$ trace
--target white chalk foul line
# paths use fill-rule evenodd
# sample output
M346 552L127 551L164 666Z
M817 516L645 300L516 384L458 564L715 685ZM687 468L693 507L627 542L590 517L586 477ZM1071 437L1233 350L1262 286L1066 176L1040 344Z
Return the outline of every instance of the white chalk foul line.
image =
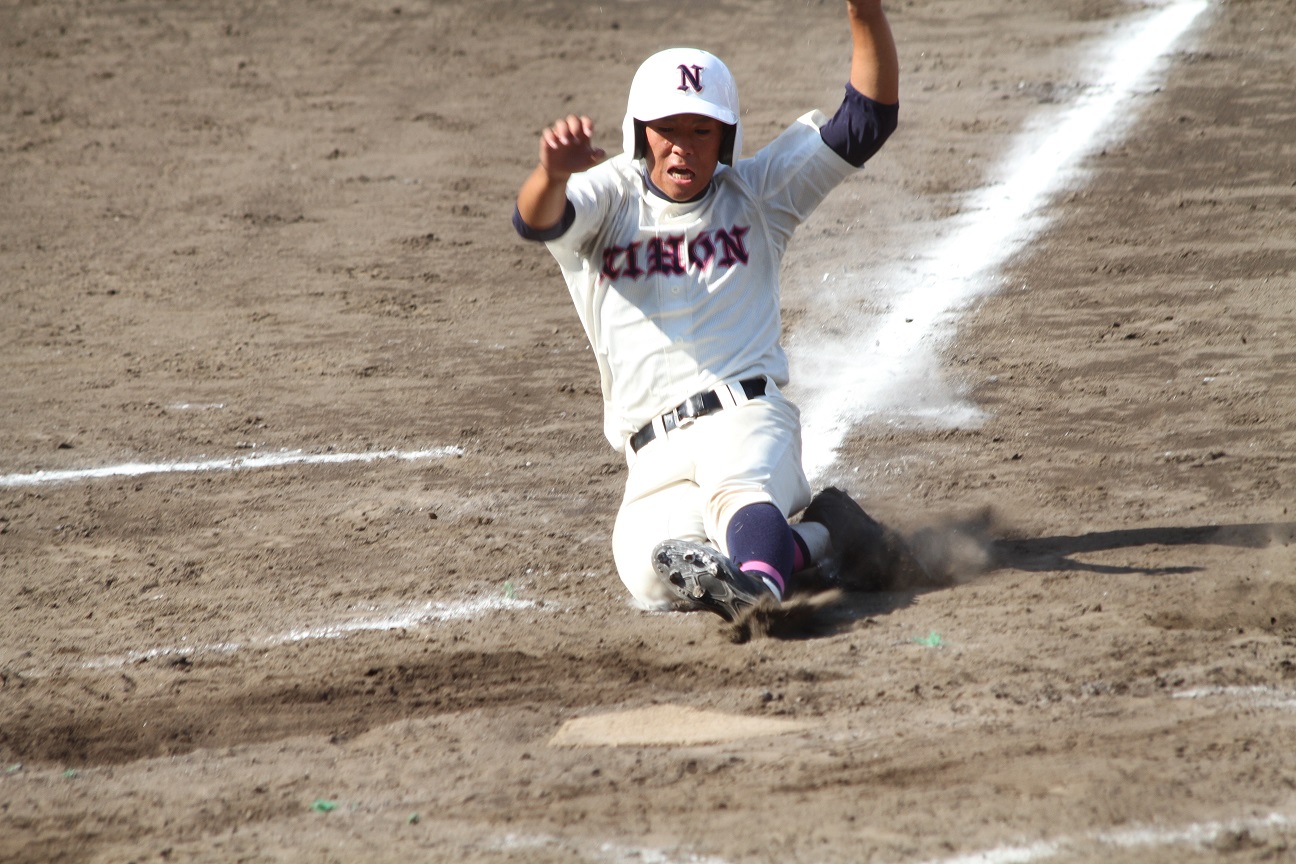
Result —
M1296 711L1296 693L1281 691L1271 687L1258 686L1212 686L1196 688L1175 692L1172 698L1179 699L1225 698L1233 708L1240 703L1260 708L1269 708Z
M1004 846L942 859L931 859L921 864L1031 864L1060 856L1090 853L1097 849L1108 848L1133 849L1190 845L1205 847L1232 833L1286 830L1296 825L1290 817L1276 812L1264 817L1220 822L1200 823L1171 828L1143 827L1085 834L1079 836L1012 846ZM585 850L588 857L618 861L634 860L655 864L724 864L724 859L687 852L628 846L618 843L603 843L594 855ZM510 833L496 839L491 845L497 849L511 852L535 849L573 849L573 840L549 835L521 835Z
M464 450L456 445L415 451L397 451L393 450L355 453L337 453L309 454L299 450L252 454L225 458L167 463L131 463L82 469L50 470L0 475L0 487L16 487L45 485L122 476L138 476L163 473L187 473L242 470L290 465L340 464L395 459L411 461L444 458L463 454Z
M595 840L535 834L526 835L511 832L488 842L491 848L508 853L523 853L535 850L543 850L553 857L553 853L568 853L562 857L571 860L588 860L614 862L638 862L642 864L729 864L725 860L714 856L699 855L685 850L672 850L650 847L630 846L617 842L599 842Z
M160 658L192 657L207 654L228 654L247 649L276 647L308 640L343 638L357 632L411 629L431 623L469 619L481 614L540 608L536 602L509 598L491 598L470 601L403 606L352 619L342 622L292 630L268 636L237 641L216 642L203 644L164 646L93 659L80 664L84 669L112 669Z
M1097 832L1080 836L1013 846L1006 846L943 859L932 859L922 864L1030 864L1063 855L1082 854L1097 847L1129 849L1185 845L1206 846L1231 833L1271 830L1288 830L1296 824L1291 818L1283 814L1273 813L1265 817L1230 821L1201 823L1175 828L1144 827L1110 832Z
M795 380L806 385L795 393L804 410L804 463L807 474L814 479L833 463L838 449L854 423L881 413L952 418L956 423L976 419L977 411L969 406L951 407L937 385L938 349L950 335L955 317L977 297L994 289L998 271L1045 228L1041 209L1075 177L1081 160L1116 138L1131 121L1130 100L1151 84L1153 70L1208 5L1207 0L1176 0L1150 14L1121 25L1096 50L1103 72L1101 78L1059 116L1050 113L1037 129L1022 136L995 174L1002 179L969 196L962 213L941 225L942 238L899 271L885 274L876 285L851 286L855 296L895 291L891 309L865 338L852 337L839 345L818 340L794 358L798 364Z

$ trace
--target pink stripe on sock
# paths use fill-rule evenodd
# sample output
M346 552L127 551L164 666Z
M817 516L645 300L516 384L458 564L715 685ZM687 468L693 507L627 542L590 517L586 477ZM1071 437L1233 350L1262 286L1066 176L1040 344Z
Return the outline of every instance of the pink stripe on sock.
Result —
M755 571L770 578L778 587L780 594L784 593L785 587L785 583L783 577L775 567L765 562L756 560L743 562L739 568L744 571Z

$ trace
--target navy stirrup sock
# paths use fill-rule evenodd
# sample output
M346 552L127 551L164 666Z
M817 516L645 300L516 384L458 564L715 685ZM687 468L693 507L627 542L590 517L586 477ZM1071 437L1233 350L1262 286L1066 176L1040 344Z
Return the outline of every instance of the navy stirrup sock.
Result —
M744 506L734 516L727 527L726 538L730 558L743 570L753 572L771 583L780 599L792 574L798 549L794 533L779 509L771 503L760 503Z

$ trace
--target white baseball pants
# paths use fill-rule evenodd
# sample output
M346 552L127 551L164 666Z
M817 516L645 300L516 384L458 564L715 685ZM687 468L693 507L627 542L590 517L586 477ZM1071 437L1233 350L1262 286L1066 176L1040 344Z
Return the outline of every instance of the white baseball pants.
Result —
M635 454L627 447L629 470L625 493L613 533L613 555L619 576L636 600L648 608L667 608L671 596L652 567L651 552L662 540L679 539L708 543L728 555L725 531L732 516L745 505L772 502L786 517L805 508L812 494L802 466L800 412L770 381L765 395L697 419L692 423L655 438Z

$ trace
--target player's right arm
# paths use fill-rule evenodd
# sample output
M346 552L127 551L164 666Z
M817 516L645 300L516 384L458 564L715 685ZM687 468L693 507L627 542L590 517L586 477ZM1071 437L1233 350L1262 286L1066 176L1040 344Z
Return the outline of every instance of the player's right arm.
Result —
M517 198L517 214L527 226L536 231L542 231L553 228L562 221L567 207L566 188L571 175L592 168L604 158L605 152L593 145L594 128L592 120L586 116L569 115L542 131L539 149L539 163L522 185Z

